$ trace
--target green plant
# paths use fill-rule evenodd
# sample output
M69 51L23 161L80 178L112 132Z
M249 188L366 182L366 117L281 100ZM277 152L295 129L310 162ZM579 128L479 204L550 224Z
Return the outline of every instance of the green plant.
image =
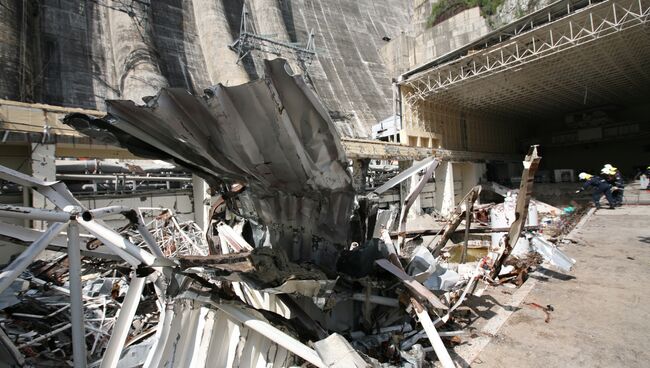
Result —
M479 6L481 11L481 15L486 18L492 15L496 14L498 7L502 4L504 0L441 0L433 5L431 12L427 20L427 26L432 27L464 10Z

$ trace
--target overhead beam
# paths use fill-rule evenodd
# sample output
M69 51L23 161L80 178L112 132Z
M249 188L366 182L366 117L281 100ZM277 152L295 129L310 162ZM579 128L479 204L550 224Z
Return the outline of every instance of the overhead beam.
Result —
M76 139L87 137L65 125L60 121L66 114L79 112L94 116L101 117L107 115L103 111L64 107L40 104L31 104L0 99L0 129L8 131L23 133L43 133L45 126L49 126L49 134ZM352 160L361 159L396 160L400 161L413 160L421 160L434 156L442 160L461 161L482 161L486 160L519 161L519 157L505 154L457 151L409 146L398 143L342 137L341 141L347 158ZM123 148L102 144L56 142L56 157L81 157L137 159L138 157Z

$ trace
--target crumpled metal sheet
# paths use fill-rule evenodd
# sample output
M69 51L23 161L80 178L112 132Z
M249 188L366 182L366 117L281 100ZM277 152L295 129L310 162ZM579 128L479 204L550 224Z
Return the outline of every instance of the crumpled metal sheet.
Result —
M245 182L250 189L250 196L256 216L262 223L269 226L274 246L283 247L292 260L310 261L333 266L335 261L328 256L337 251L325 243L344 244L347 240L349 221L354 196L350 172L346 171L347 161L338 135L326 110L301 76L293 74L284 59L265 60L265 78L229 88L219 84L208 89L203 97L192 95L185 90L172 88L163 89L158 95L149 99L146 106L139 106L131 101L107 101L108 115L101 119L81 114L72 114L66 117L65 123L90 136L106 143L119 144L139 156L173 161L205 179L214 188L225 182Z

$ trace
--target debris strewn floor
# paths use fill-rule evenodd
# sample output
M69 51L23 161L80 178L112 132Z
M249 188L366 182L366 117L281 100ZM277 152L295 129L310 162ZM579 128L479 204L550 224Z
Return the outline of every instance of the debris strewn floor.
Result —
M576 261L555 246L574 212L531 201L536 172L541 159L534 144L525 155L519 190L505 193L504 203L480 203L481 185L475 186L457 203L452 203L448 217L417 230L408 224L422 214L415 204L443 158L436 156L414 163L371 193L352 185L352 174L328 114L302 78L291 74L284 60L267 61L265 78L236 87L216 86L200 98L178 89L164 89L144 106L122 101L110 102L108 115L102 119L80 114L68 115L67 123L105 142L118 143L139 154L172 161L209 182L216 197L205 230L193 223L179 223L169 210L143 217L143 211L119 206L86 209L62 182L45 182L0 165L0 179L34 189L56 205L56 210L14 206L0 206L0 216L51 222L45 233L6 224L0 234L13 244L32 244L0 272L0 292L10 304L0 316L1 343L15 362L36 366L56 360L61 365L113 367L268 366L308 365L319 367L426 367L436 360L445 368L463 364L462 350L496 332L503 317L498 311L512 305L527 289L518 289L541 263L569 275ZM399 208L379 209L378 195L408 179L411 185ZM47 247L65 248L67 243L67 281L61 255L55 262L35 258ZM130 223L114 230L101 219L111 215L123 216ZM553 307L529 302L549 323ZM114 260L94 266L87 263L95 257ZM56 236L67 228L66 241ZM94 307L89 298L100 298ZM69 296L69 305L60 297Z
M650 329L650 295L648 291L648 280L650 276L650 206L628 206L613 211L603 210L597 211L591 218L573 237L578 240L578 244L566 246L567 251L578 261L573 278L551 272L531 276L537 279L536 286L525 299L523 303L551 304L554 308L549 323L544 322L545 314L537 308L532 308L524 304L520 305L473 363L473 367L503 367L507 366L550 367L647 367L650 356L648 333Z

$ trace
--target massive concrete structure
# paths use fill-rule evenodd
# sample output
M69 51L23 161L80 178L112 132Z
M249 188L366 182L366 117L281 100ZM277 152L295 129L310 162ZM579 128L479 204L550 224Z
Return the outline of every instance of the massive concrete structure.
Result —
M0 10L0 63L4 75L0 83L0 98L65 106L104 109L104 99L132 99L140 103L142 97L152 95L163 86L180 87L200 94L204 88L219 83L227 85L240 84L258 76L260 63L249 55L237 64L236 54L227 48L239 34L242 6L246 3L252 28L258 33L281 41L305 44L310 30L314 30L317 56L308 70L311 81L334 119L347 135L365 135L372 124L392 114L390 79L378 52L388 38L394 38L407 28L410 20L409 5L399 0L374 1L310 0L233 0L82 1L6 0Z

